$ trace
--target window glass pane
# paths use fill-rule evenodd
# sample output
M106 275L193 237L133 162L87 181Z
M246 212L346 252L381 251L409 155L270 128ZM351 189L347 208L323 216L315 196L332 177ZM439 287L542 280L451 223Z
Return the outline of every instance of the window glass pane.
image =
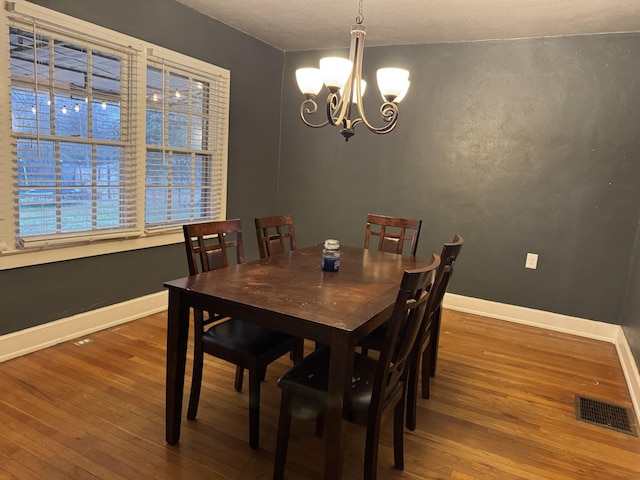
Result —
M92 229L92 199L91 190L93 171L91 152L91 146L68 143L61 143L59 147L60 171L60 210L61 232L75 232Z
M170 112L167 118L168 122L168 140L167 145L173 147L187 147L188 131L188 116L186 115Z
M194 177L195 175L194 204L194 218L207 218L210 214L210 210L212 202L212 193L211 164L212 158L208 155L197 155L196 157Z
M33 140L18 140L17 145L18 169L18 205L19 235L24 236L56 232L56 220L57 176L54 143L46 141L37 142Z
M190 212L191 212L191 169L192 164L190 155L174 155L172 159L172 176L171 183L173 187L171 191L171 204L172 210L170 219L176 221L181 220L187 220L191 218Z
M58 95L56 94L54 98L53 112L56 135L66 137L74 137L89 138L89 130L87 110L87 106L83 98L70 95Z
M98 146L97 151L96 180L96 220L99 228L114 228L120 225L126 219L122 207L126 201L126 177L121 166L121 161L124 157L123 149L120 147Z
M147 157L146 180L146 224L162 223L168 221L169 201L169 164L160 152L148 152Z
M121 108L119 103L105 100L100 101L94 99L91 103L92 116L93 138L98 140L121 141Z
M11 92L12 116L12 127L14 132L29 133L35 134L37 131L37 119L36 114L37 112L35 90L13 89Z
M47 36L41 35L36 35L37 46L34 51L33 32L26 31L13 27L10 30L10 43L11 73L12 79L18 81L35 82L34 71L34 64L37 65L37 71L38 75L37 82L40 84L48 85L49 81L49 64L50 40Z
M162 134L163 118L162 111L154 109L148 107L146 113L146 142L148 145L161 146L163 138Z
M169 76L168 98L169 110L175 112L181 112L185 114L189 112L189 106L191 95L189 78L187 76L181 75L171 72Z
M162 113L163 109L163 79L161 70L153 67L147 67L146 107L146 143L149 145L162 145L163 139L163 117Z
M185 76L173 73L169 73L169 86L167 95L168 107L168 145L175 147L187 147L189 135L189 119L191 94L189 78Z
M54 81L56 89L69 91L73 90L84 96L87 88L87 68L88 64L87 49L83 46L78 45L62 41L56 41L53 46L54 74Z
M194 94L192 98L192 109L193 115L191 119L191 148L198 149L208 149L209 145L207 131L209 115L210 89L210 83L200 80L196 80L195 85Z
M121 92L121 61L119 58L97 50L93 50L91 60L92 96L99 99L101 95L108 97L119 97Z
M42 187L51 188L55 187L57 182L56 178L56 165L54 147L54 143L47 141L38 142L34 140L19 140L17 143L18 169L18 184L19 188L38 188Z

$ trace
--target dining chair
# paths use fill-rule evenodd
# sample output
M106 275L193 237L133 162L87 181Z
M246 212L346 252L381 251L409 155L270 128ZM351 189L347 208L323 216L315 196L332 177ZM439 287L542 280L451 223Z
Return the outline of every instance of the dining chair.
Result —
M244 369L248 369L249 383L249 441L251 448L259 448L260 384L263 379L268 364L290 352L294 361L299 361L303 354L300 340L294 337L234 318L223 317L211 311L206 319L202 310L194 309L194 357L191 390L187 418L192 420L196 417L201 389L204 353L206 353L236 365L235 386L236 391L242 391ZM235 250L235 264L244 263L244 251L242 238L241 223L239 219L226 220L184 225L183 230L190 276L229 266L229 259Z
M403 254L405 241L409 243L408 255L415 256L417 249L422 220L387 216L372 214L368 214L365 233L364 249L375 248L380 251ZM375 241L371 236L378 237L377 245L372 245Z
M409 245L408 254L415 257L417 249L422 220L379 215L377 214L368 214L366 223L364 249L375 248L380 251L400 254L404 254L404 243L408 241ZM360 345L363 354L367 354L368 346L364 343ZM375 241L370 237L377 236L378 240L377 245L374 246ZM377 340L374 345L379 346Z
M432 286L440 259L437 255L432 255L430 264L424 268L404 272L389 323L389 329L385 344L377 359L355 352L354 357L351 388L343 394L343 418L348 421L366 427L364 480L375 480L377 473L378 445L382 414L385 409L393 406L394 467L398 469L404 468L403 441L406 386L408 361L422 322L429 292ZM329 348L325 346L315 351L293 367L277 381L282 391L273 480L283 479L292 418L293 414L307 419L311 413L323 417L328 401L328 376L330 355Z
M255 218L255 224L260 256L262 258L266 258L276 254L286 253L287 249L286 245L288 245L288 251L296 250L296 240L293 215L288 213L287 215L273 216Z
M461 235L456 234L451 242L444 244L441 254L442 261L436 276L436 284L442 291L437 294L440 300L433 315L433 323L432 332L433 336L431 353L429 373L431 377L435 377L440 330L440 325L442 310L442 300L448 288L449 282L453 274L454 265L460 253L464 240ZM428 398L428 391L426 397L423 392L423 398Z
M287 215L260 217L254 219L260 255L261 258L266 258L289 251L296 250L296 240L293 215L288 213ZM291 359L295 361L295 355L299 352L304 352L304 339L300 338L298 347L291 352Z
M441 261L435 275L435 279L426 309L425 314L416 345L415 351L412 357L408 374L406 427L413 431L416 427L418 381L421 371L421 397L428 400L430 393L430 377L434 376L443 299L453 272L453 268L465 240L459 235L455 235L452 242L444 244L440 257ZM385 323L362 340L359 345L365 354L369 349L379 351L383 348L389 325Z

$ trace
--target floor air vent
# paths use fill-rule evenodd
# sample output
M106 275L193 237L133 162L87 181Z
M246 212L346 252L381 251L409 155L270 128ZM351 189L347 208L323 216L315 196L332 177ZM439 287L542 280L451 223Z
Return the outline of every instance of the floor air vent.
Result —
M637 427L634 421L633 413L630 409L609 403L585 397L577 394L575 398L576 419L582 421L607 428L616 431L630 435L638 436Z

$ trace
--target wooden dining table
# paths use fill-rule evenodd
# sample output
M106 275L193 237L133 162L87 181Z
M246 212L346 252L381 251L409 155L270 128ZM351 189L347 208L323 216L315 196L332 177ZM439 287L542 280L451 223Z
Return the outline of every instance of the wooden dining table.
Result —
M179 442L190 309L195 308L237 318L296 336L312 340L331 347L329 378L329 406L326 416L324 479L336 480L341 477L343 444L342 417L343 392L350 386L355 346L360 340L390 317L404 270L425 267L429 260L342 245L339 272L325 272L321 270L322 245L311 247L163 283L169 293L166 380L166 441L172 445Z

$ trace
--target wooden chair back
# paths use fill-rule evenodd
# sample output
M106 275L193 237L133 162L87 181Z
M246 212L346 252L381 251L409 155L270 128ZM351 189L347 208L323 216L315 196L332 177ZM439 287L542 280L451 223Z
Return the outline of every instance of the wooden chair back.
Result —
M464 242L463 237L456 234L452 242L444 244L441 254L441 264L436 274L436 278L434 284L434 290L428 312L421 334L421 349L424 350L428 346L430 351L423 354L422 377L423 375L422 386L423 389L422 394L423 398L428 398L429 394L429 376L435 376L438 354L443 298L448 288L449 283L453 273L455 263L459 255Z
M428 301L429 293L434 283L436 270L440 263L440 256L433 254L429 266L420 269L405 271L391 317L389 321L389 328L385 343L379 356L369 414L369 422L380 417L373 412L380 412L398 395L403 395L404 388L410 356L421 327Z
M230 251L235 250L235 259L237 264L244 263L244 253L240 218L220 221L215 221L183 225L183 231L185 239L185 244L190 275L196 274L229 266Z
M408 255L415 256L417 249L422 220L386 216L374 214L368 214L365 235L364 248L369 249L371 244L371 248L375 248L380 251L403 254L405 242L409 243ZM377 245L373 245L374 240L372 236L378 236Z
M287 245L289 251L296 249L296 241L293 214L255 218L255 223L258 245L261 258L265 258L275 255L287 252Z
M434 284L434 292L430 299L432 310L431 314L441 308L444 295L447 290L449 282L453 274L454 266L464 242L462 236L456 234L452 242L444 244L441 254L441 262L436 273L436 278Z

